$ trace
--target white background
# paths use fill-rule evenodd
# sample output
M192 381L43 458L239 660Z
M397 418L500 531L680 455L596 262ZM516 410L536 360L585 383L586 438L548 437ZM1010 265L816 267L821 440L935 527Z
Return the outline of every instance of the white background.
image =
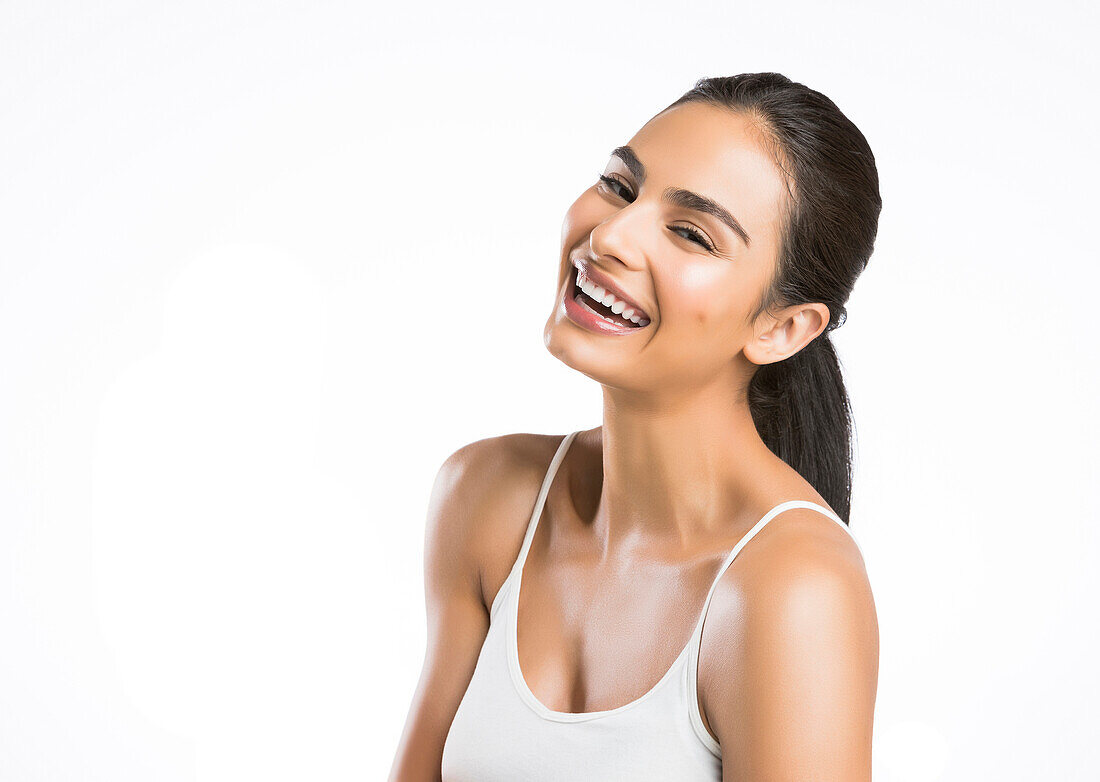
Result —
M865 550L880 617L882 650L874 755L878 781L1097 779L1096 704L1098 694L1097 367L1096 3L711 3L397 4L219 2L0 2L0 780L371 780L387 775L425 649L421 550L429 488L441 460L464 443L508 431L562 433L599 424L599 386L551 358L540 339L555 293L561 221L567 208L603 169L609 152L700 77L775 70L825 93L862 129L876 154L884 203L876 252L849 302L849 322L835 334L854 406L859 449L851 528Z

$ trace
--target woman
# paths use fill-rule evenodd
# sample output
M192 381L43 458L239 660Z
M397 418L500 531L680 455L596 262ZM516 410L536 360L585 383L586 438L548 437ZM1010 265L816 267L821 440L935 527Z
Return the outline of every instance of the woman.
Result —
M873 155L864 137L827 97L775 73L702 79L613 153L602 175L569 209L563 227L557 298L543 336L551 354L603 386L603 426L562 436L514 434L474 442L455 452L440 469L431 499L425 556L430 644L390 780L868 780L878 665L877 614L860 550L846 525L850 502L851 449L848 399L828 332L843 322L848 295L872 253L881 203Z

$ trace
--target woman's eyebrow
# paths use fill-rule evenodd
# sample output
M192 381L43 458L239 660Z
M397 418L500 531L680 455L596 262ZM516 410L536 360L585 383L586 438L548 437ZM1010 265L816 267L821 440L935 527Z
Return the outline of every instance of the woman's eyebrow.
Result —
M710 215L721 221L739 236L746 245L751 247L751 239L738 220L722 205L710 198L679 187L667 187L663 194L663 200L670 205ZM611 157L618 157L628 169L637 181L639 187L644 183L646 176L646 168L630 146L619 146L611 152Z

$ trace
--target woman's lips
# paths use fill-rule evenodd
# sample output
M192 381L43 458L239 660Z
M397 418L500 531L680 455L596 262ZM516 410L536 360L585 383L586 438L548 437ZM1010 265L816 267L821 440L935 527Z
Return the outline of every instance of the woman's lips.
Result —
M578 270L591 282L614 295L616 299L622 300L627 307L646 320L652 320L640 305L629 296L609 277L582 259L573 259L572 264L574 268L574 280Z
M645 327L634 324L627 325L616 322L595 311L585 301L586 297L577 285L577 268L574 266L570 284L565 291L563 306L567 317L576 324L588 330L603 334L614 335L623 335L643 331Z

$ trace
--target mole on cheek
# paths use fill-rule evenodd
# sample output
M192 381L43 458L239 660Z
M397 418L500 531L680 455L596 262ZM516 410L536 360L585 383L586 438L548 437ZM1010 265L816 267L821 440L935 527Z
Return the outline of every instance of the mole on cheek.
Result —
M680 271L676 281L679 300L683 302L685 311L692 322L699 326L706 326L714 321L715 315L716 295L721 294L718 286L722 283L710 269L691 267Z

